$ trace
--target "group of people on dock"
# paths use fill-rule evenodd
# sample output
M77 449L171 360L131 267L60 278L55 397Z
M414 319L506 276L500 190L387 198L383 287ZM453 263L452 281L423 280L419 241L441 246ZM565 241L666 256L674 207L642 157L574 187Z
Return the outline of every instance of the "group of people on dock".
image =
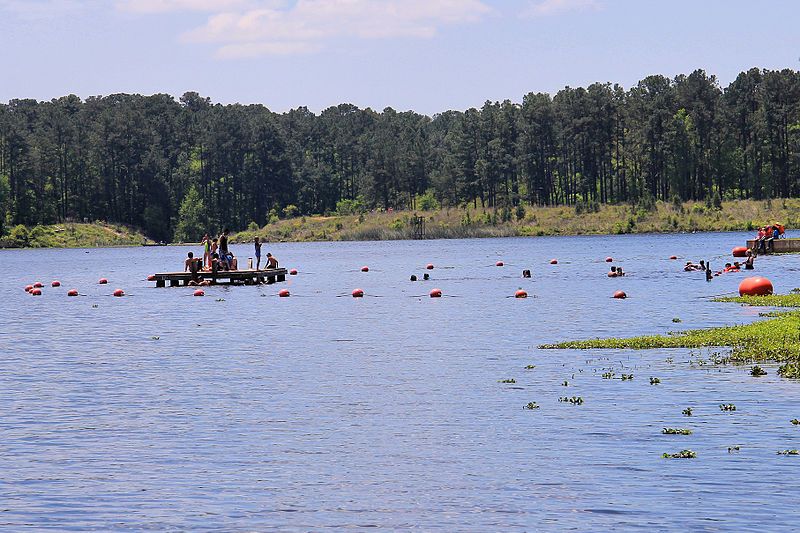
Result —
M757 242L755 247L759 253L765 254L769 252L774 252L774 240L785 237L785 227L780 224L777 223L759 228L755 241Z
M184 267L184 272L190 272L194 281L200 283L201 273L206 272L216 273L222 271L238 271L238 259L228 247L230 230L226 227L217 238L212 238L206 233L201 241L204 251L202 259L194 256L193 252L188 252ZM262 242L259 237L254 237L254 249L256 261L256 270L260 270ZM278 261L271 253L267 253L265 267L269 269L278 268Z

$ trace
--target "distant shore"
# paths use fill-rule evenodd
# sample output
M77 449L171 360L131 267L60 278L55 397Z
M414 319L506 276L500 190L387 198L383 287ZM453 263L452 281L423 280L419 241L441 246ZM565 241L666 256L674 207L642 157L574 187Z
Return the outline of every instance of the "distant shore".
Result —
M476 207L440 209L432 211L408 211L370 212L361 214L322 216L305 216L279 220L262 227L237 232L231 236L231 243L250 243L256 235L269 242L368 241L412 239L415 235L411 220L414 215L424 218L426 239L504 237L706 232L711 231L755 231L759 226L775 222L785 224L791 236L792 229L800 227L800 199L726 201L715 207L702 202L688 202L681 204L658 202L646 208L628 205L603 205L590 209L579 207L530 207L498 209ZM157 244L137 230L121 225L101 223L67 223L22 229L14 228L0 239L0 248L101 247Z

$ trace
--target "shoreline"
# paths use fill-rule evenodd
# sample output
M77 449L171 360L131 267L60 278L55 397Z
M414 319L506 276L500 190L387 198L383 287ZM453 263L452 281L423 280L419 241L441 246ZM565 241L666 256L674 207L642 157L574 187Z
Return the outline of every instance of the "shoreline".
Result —
M587 212L580 207L528 207L491 209L478 207L445 208L429 211L398 211L306 216L281 219L259 227L253 222L248 229L231 234L230 244L250 243L255 236L272 243L414 240L413 216L423 217L425 222L425 240L482 238L646 234L680 234L751 231L762 225L781 222L791 231L800 226L800 199L780 199L776 200L739 200L723 202L718 208L703 202L689 202L678 204L658 202L647 208L629 205L602 205ZM136 229L117 224L103 223L65 223L24 229L18 226L0 239L0 249L51 248L96 248L157 245ZM173 242L163 244L168 246L197 244Z

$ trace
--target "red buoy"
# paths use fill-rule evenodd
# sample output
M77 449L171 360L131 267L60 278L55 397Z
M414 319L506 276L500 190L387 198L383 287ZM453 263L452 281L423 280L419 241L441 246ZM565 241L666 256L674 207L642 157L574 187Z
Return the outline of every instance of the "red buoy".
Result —
M364 292L362 289L358 288L357 288L352 291L352 297L356 298L360 298L364 296Z
M56 280L55 280L51 282L51 287L60 287L61 285L60 281Z
M618 299L623 299L627 298L627 294L623 291L619 290L613 294L613 298Z
M99 278L98 284L107 284L108 282L109 281L105 278L101 278L100 280Z
M496 264L497 267L503 267L504 265L503 261L497 261Z
M671 260L677 260L678 258L677 256L673 255L668 258Z
M30 293L32 296L40 296L42 293L41 289L37 288L35 288L31 290Z
M773 285L769 279L760 277L747 277L739 284L739 292L740 296L764 296L773 294Z
M361 272L369 272L369 268L368 266L364 266L361 268Z
M43 288L43 284L40 282L35 282L32 287L35 288Z
M156 276L153 274L152 274L147 277L147 281L156 281Z
M435 288L431 290L429 294L431 298L438 298L442 297L442 293L441 289Z
M426 265L426 269L429 270L430 270L434 269L434 265L430 263Z
M555 265L558 264L558 260L554 258L555 259L551 259L550 262L551 265Z
M515 292L515 298L522 299L522 298L526 298L528 297L528 293L524 290L520 289Z
M741 246L733 248L732 253L733 257L746 257L748 248L743 246Z
M290 291L287 289L281 289L278 294L278 296L282 298L291 296L290 295Z
M609 256L605 258L605 262L613 262L613 258Z
M75 297L79 295L77 289L71 289L67 292L67 296L71 297Z
M296 269L291 269L289 272L290 275L294 276L298 275L298 270Z
M194 291L193 296L198 297L206 296L203 290L199 289Z
M27 285L24 290L28 293L34 288L33 285Z
M123 297L125 294L123 290L121 289L117 289L113 292L113 296L118 297Z

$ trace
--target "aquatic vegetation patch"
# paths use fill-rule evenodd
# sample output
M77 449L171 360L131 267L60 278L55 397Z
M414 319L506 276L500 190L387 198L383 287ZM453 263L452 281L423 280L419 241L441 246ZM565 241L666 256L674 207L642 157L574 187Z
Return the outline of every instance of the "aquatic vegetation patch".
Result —
M524 367L526 370L530 370L534 369L536 365L528 365Z
M680 323L683 321L679 318L677 317L673 317L675 318L672 318L672 322L675 323Z
M602 374L602 378L605 379L613 379L614 375L614 373L612 372L606 372Z
M575 396L571 397L563 397L559 398L559 402L569 403L573 405L581 405L585 402L584 401L582 397L578 397Z
M796 449L788 449L786 450L782 450L777 452L778 455L800 455L800 451Z
M523 409L530 410L538 409L541 407L535 402L530 402L524 406L523 405Z
M624 373L621 375L621 379L622 381L626 381L633 380L634 376L633 374L624 374Z
M562 383L562 386L567 387L569 386L569 382L566 380L565 379Z
M688 407L682 410L682 414L685 416L692 416L693 412L693 408L692 407Z
M720 404L719 407L721 411L725 411L729 412L732 411L736 411L736 406L733 404Z
M800 425L800 420L796 419L792 419L791 421L790 419L790 423L796 426L799 425Z
M769 319L743 325L720 327L671 333L666 335L658 335L623 338L594 339L542 345L541 349L636 349L730 347L730 354L726 357L716 357L712 360L715 364L732 363L744 364L770 362L785 363L778 370L778 374L783 377L800 379L800 311L769 313ZM752 301L757 301L759 305L771 305L768 297L753 297ZM706 361L696 361L695 364L702 366Z
M737 445L735 446L728 447L728 453L738 453L740 450L740 446Z
M516 380L512 378L507 379L499 380L498 383L509 384L515 384L516 382Z
M767 375L767 372L761 367L757 365L756 365L751 368L750 374L755 377L758 377Z
M697 456L696 452L687 449L676 453L671 454L667 453L662 454L662 458L686 459L694 458L698 457Z
M662 431L663 434L674 435L691 435L692 433L691 429L679 428L671 428L665 427Z
M661 381L659 378L655 377L650 377L649 381L650 383L650 385L656 385L661 383Z
M800 293L796 293L792 290L792 294L783 295L749 296L723 297L715 298L711 301L718 302L726 302L739 303L744 305L757 306L780 307L800 307Z

